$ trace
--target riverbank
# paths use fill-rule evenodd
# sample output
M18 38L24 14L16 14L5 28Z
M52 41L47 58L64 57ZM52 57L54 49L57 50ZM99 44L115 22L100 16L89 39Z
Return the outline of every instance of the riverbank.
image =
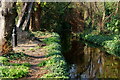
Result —
M61 52L61 49L60 38L58 34L53 32L54 33L47 32L43 32L37 31L39 32L34 32L29 36L33 36L35 37L31 39L27 39L23 42L19 42L18 46L14 48L14 52L12 52L8 55L4 55L0 57L1 62L0 71L1 71L0 74L1 78L11 78L20 80L25 79L38 78L68 78L67 68L67 64ZM27 34L26 36L28 36Z
M120 57L120 35L110 34L104 35L106 34L101 34L87 33L83 33L79 35L80 39L82 39L86 41L97 45L104 48L106 51L107 52L116 56Z
M67 71L68 73L68 67L66 62L61 52L60 37L57 33L52 33L52 36L43 40L43 42L44 42L48 45L44 47L46 49L47 53L46 57L50 57L49 58L47 61L43 62L45 65L45 69L48 69L50 71L48 73L43 75L42 78L69 78L68 75Z

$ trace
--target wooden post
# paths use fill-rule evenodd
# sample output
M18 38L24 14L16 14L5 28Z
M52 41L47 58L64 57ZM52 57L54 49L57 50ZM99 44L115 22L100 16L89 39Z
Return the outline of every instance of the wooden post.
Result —
M17 32L16 25L13 29L12 38L12 43L13 47L16 47L17 45Z

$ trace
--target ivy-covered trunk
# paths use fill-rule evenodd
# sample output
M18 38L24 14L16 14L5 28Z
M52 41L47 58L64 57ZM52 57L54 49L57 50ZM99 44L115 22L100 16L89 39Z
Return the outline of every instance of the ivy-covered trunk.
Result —
M10 41L11 43L11 38L12 30L15 25L15 19L17 15L16 10L16 3L14 2L2 2L1 0L0 6L1 4L0 9L0 55L5 54L6 54L13 49L12 48Z

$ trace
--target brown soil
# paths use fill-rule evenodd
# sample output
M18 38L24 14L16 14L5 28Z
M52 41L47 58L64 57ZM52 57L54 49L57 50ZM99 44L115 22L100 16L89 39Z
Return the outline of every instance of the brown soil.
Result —
M49 59L44 57L46 53L45 51L46 50L41 47L39 48L35 48L38 47L38 43L35 42L37 41L32 41L32 43L29 43L19 44L17 48L16 46L14 49L15 52L22 52L30 56L31 57L28 57L25 59L12 60L9 62L14 63L26 63L26 62L31 64L32 65L29 70L29 74L25 77L20 79L20 80L27 79L35 78L39 78L44 74L48 72L49 71L42 69L45 67L38 67L37 64L39 64L41 61Z
M11 60L9 61L12 63L26 63L26 62L31 64L32 65L29 70L29 72L27 76L17 80L23 80L36 78L40 78L42 75L47 73L48 71L44 69L44 65L43 67L38 67L37 64L39 64L41 61L46 60L49 58L45 58L46 52L46 50L42 47L45 46L46 45L42 42L40 42L36 40L31 40L28 38L25 37L29 35L23 35L25 34L23 33L27 34L25 33L27 32L22 32L22 36L21 35L20 37L22 37L21 39L19 38L19 35L18 38L19 39L18 41L18 46L14 48L13 48L16 53L22 52L29 56L29 57L24 58L26 59ZM21 34L21 33L19 30L19 34ZM43 46L41 46L42 44Z

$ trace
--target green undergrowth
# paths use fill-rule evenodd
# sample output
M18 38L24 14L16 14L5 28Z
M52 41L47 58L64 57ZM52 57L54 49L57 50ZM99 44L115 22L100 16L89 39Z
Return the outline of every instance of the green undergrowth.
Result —
M40 67L45 66L47 62L48 61L43 61L37 65Z
M45 70L46 69L50 71L48 73L43 75L42 78L68 78L68 74L67 69L68 69L67 64L61 52L60 37L57 33L50 33L50 37L43 39L42 41L48 45L43 47L47 52L46 57L50 58L46 61L42 61L39 65L38 63L38 66L45 66ZM36 35L40 35L42 34L38 34ZM37 33L39 33L38 31Z
M32 65L29 63L21 63L23 64L15 63L11 63L7 62L3 64L6 66L23 66L30 67Z
M24 54L25 53L19 52L21 53L11 53L4 55L0 57L0 62L5 66L22 66L20 65L24 66L29 67L32 65L29 63L21 63L23 64L15 63L11 63L8 61L12 60L16 60L20 59L24 60L29 56Z
M53 32L52 33L47 31L45 32L37 31L35 32L31 32L31 36L39 37L48 36L49 36L53 37L54 35L54 37L59 35L55 35L57 34Z
M24 57L24 59L28 56L26 56L22 53L11 53L6 55L0 56L0 79L6 79L10 78L8 79L12 78L10 79L20 78L26 76L28 73L30 65L31 67L30 63L21 63L23 64L15 63L11 63L10 60L14 60L23 59Z
M86 40L84 41L88 41L88 42L96 44L102 47L109 53L120 57L120 35L116 34L108 34L110 35L101 34L87 33L82 33L84 34L80 34L80 38Z
M27 55L22 52L18 53L11 53L4 55L2 55L10 60L11 60L24 59L25 59L29 56Z
M0 56L0 63L2 64L9 61L8 60L6 57L5 57Z
M13 63L9 63L7 58L6 57L2 57L1 55L0 60L0 79L4 79L8 78L6 79L11 78L20 78L25 76L29 73L28 72L29 66L28 68L29 64L27 63L21 64Z
M0 79L13 78L19 78L27 75L28 71L29 68L25 66L0 66Z

